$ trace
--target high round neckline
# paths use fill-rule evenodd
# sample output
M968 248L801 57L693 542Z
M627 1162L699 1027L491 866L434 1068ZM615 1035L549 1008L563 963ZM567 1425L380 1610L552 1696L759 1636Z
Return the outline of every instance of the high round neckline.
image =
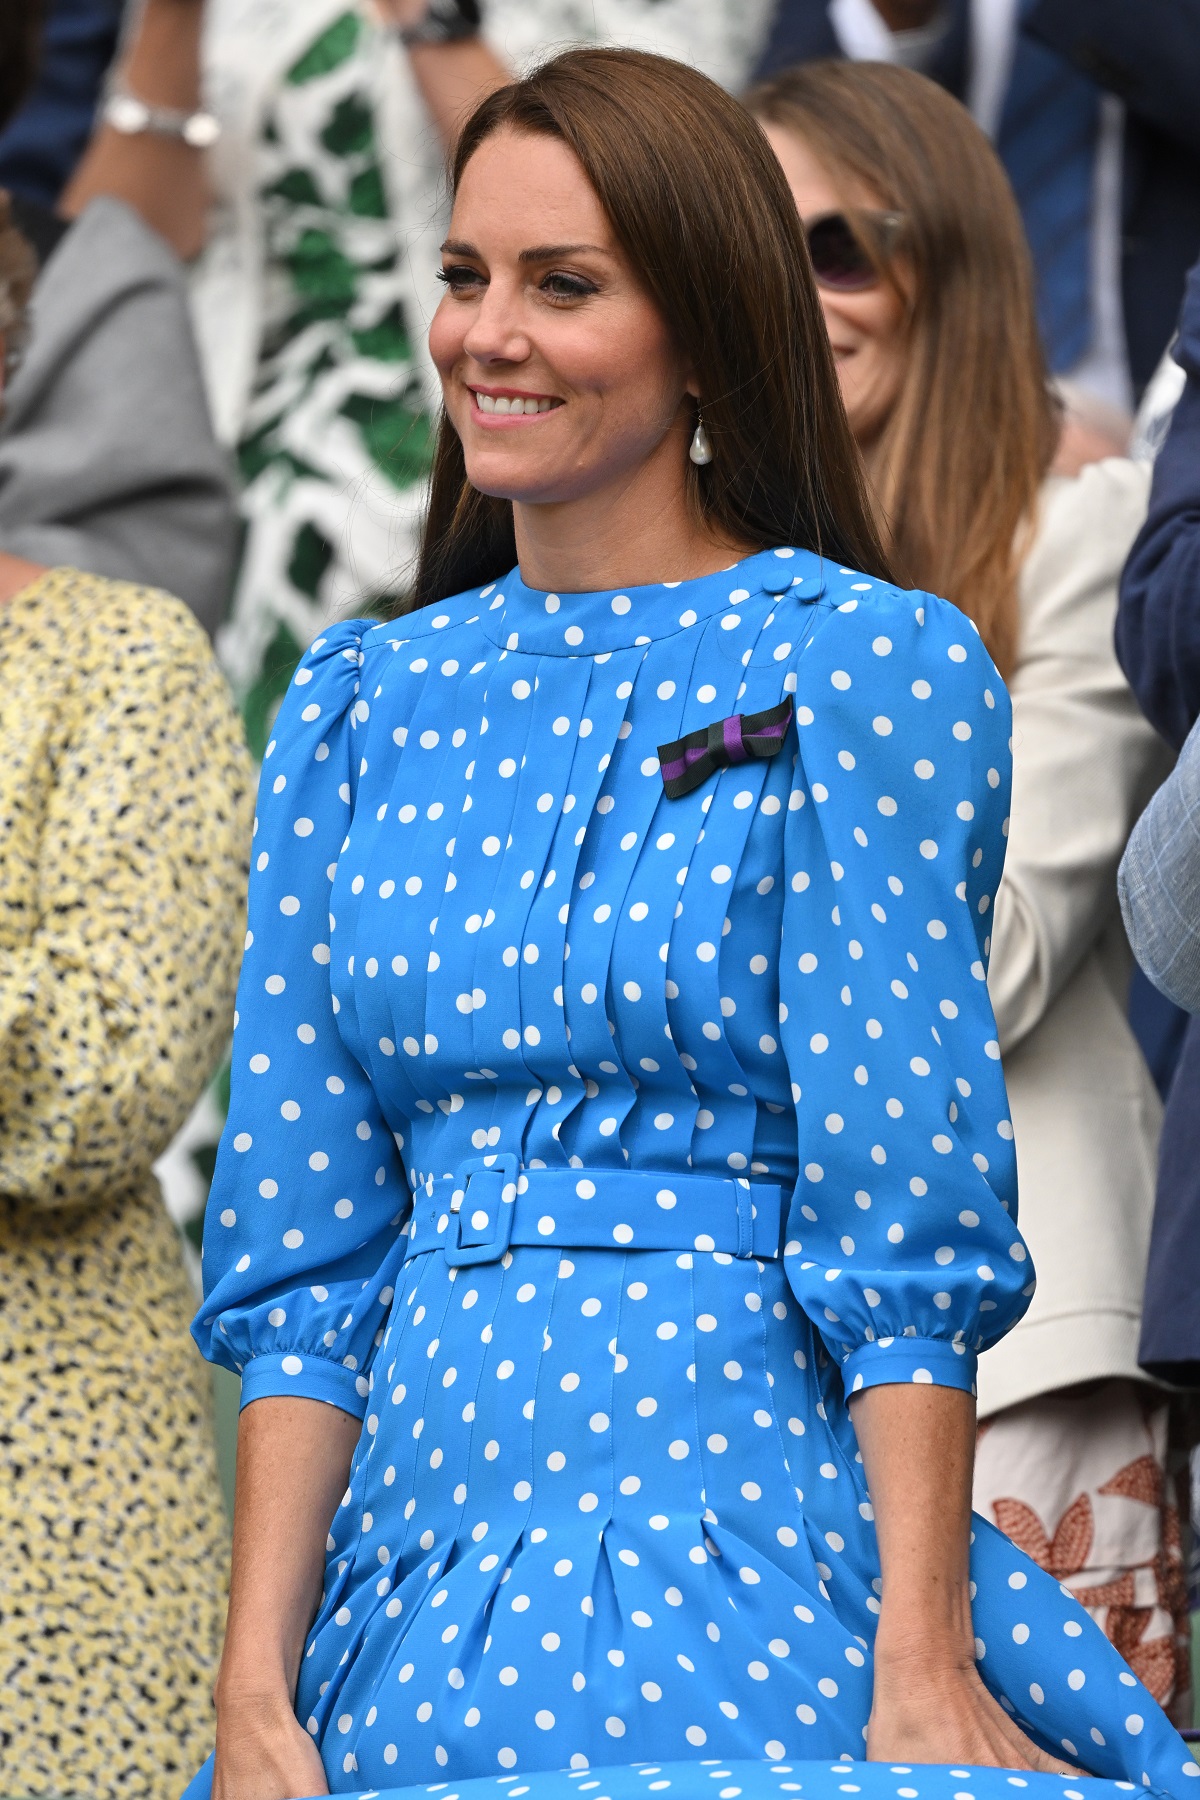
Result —
M675 635L730 605L736 605L762 591L778 594L810 579L820 563L811 553L786 547L753 553L721 571L687 580L584 592L554 592L530 588L518 569L480 592L481 624L488 637L502 649L563 656L591 656L648 644Z

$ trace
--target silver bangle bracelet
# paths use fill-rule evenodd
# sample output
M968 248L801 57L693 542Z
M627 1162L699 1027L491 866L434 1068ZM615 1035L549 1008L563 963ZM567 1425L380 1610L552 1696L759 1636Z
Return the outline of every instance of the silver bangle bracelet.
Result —
M220 136L220 123L213 114L203 109L193 111L153 105L124 89L114 88L106 96L102 111L103 121L123 136L134 136L147 133L176 139L195 149L202 150L213 146Z

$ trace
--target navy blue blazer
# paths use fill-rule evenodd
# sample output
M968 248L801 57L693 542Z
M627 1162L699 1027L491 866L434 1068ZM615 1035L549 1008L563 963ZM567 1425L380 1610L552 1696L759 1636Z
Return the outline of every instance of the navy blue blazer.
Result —
M1147 717L1173 746L1180 747L1200 714L1200 262L1188 280L1175 355L1189 377L1156 465L1147 520L1132 548L1122 580L1116 637L1118 657ZM1183 1385L1200 1385L1200 1019L1192 1019L1176 1071L1165 1115L1139 1359L1150 1371Z
M793 64L825 58L840 58L843 52L828 16L828 0L779 0L766 45L760 60L758 78L766 78ZM931 74L960 98L966 87L969 16L969 0L949 0L950 12L949 28L938 49Z
M103 79L117 48L123 0L50 0L46 6L39 70L32 93L0 136L0 185L28 204L51 213L90 137Z
M1123 306L1131 372L1138 392L1146 384L1171 336L1186 272L1200 249L1200 0L1086 0L1035 0L1022 28L1126 104L1126 130L1123 178Z

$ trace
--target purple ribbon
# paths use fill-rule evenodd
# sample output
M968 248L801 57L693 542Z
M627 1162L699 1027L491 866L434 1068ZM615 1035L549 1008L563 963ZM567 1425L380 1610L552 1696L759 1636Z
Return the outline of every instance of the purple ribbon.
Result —
M679 798L698 787L716 770L774 756L782 747L793 716L792 697L787 696L776 706L751 715L736 714L704 726L680 739L659 747L659 758L664 790L668 798Z

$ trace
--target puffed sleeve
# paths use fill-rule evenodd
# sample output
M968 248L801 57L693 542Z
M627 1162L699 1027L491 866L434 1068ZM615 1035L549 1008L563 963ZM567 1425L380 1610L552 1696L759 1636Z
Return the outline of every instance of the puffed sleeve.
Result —
M360 766L356 711L363 626L351 621L332 628L309 649L286 696L264 758L253 847L247 936L233 1040L230 1107L206 1214L204 1246L205 1298L192 1330L204 1355L242 1375L242 1404L277 1394L324 1400L360 1417L365 1410L371 1363L406 1241L399 1233L408 1195L398 1149L366 1075L339 1035L330 980L330 889L336 862L347 833Z
M913 1380L973 1390L977 1351L1005 1333L1025 1311L1033 1289L1032 1268L1016 1227L1015 1159L996 1030L986 982L991 906L1001 874L1010 778L1010 709L1005 689L969 620L946 602L865 583L829 614L796 667L798 748L785 835L786 885L780 970L781 1031L798 1123L800 1174L787 1226L786 1264L791 1286L852 1390Z

